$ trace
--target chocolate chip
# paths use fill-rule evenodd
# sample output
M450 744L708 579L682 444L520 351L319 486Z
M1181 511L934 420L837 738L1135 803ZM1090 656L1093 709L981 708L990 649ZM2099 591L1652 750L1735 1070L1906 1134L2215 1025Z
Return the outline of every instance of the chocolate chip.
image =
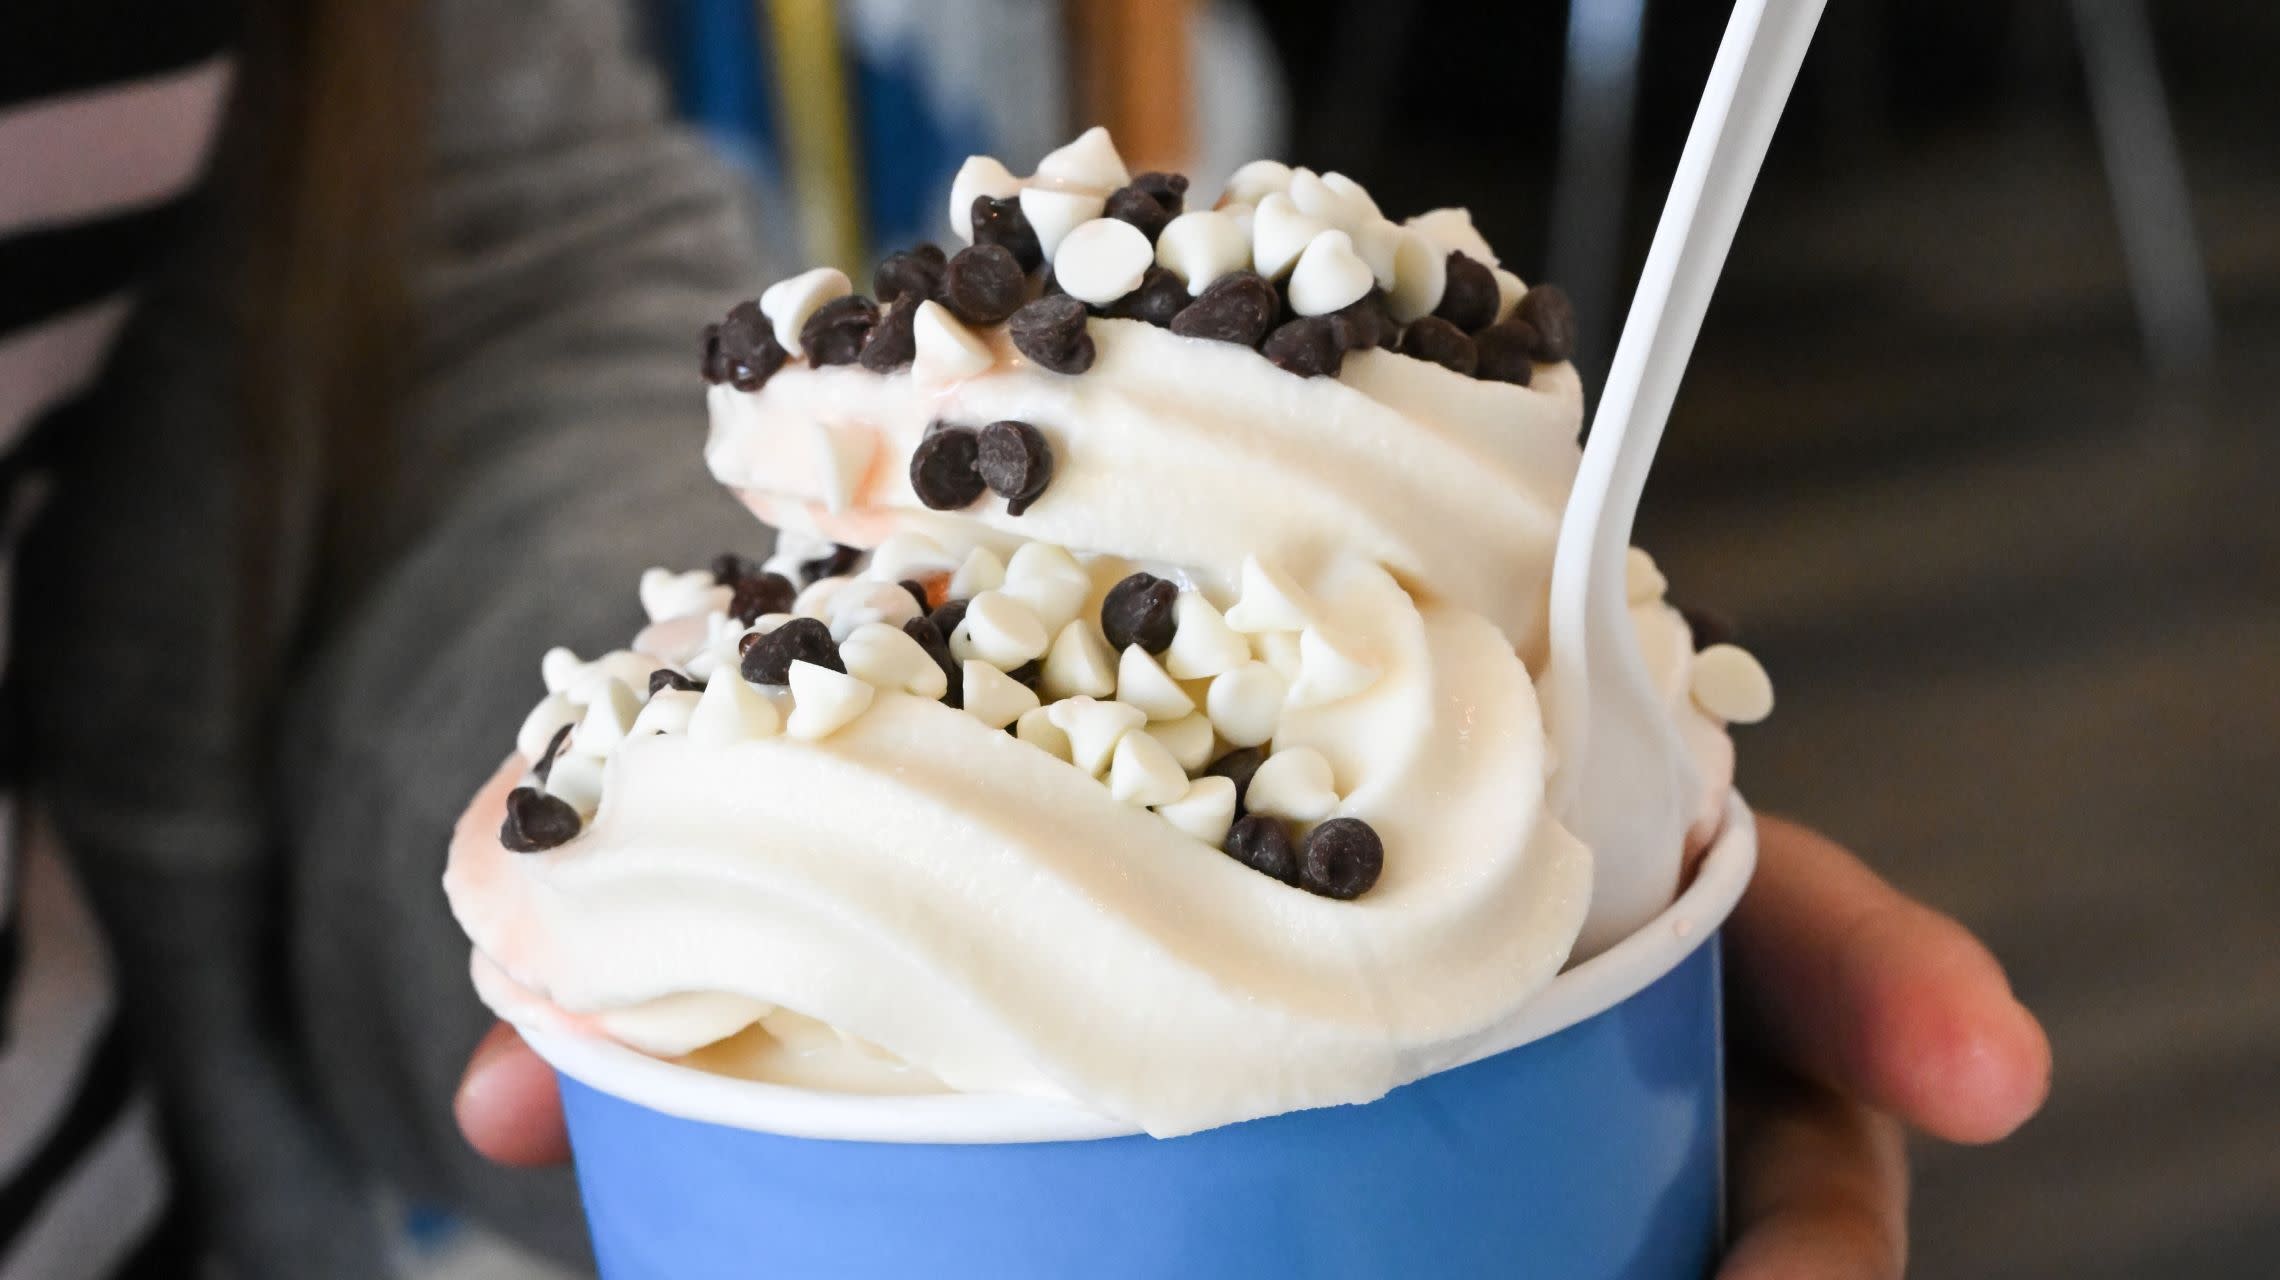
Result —
M1432 314L1449 322L1468 334L1494 322L1500 301L1499 289L1491 268L1458 251L1451 251L1447 259L1445 288L1441 299Z
M1042 682L1043 659L1034 659L1029 662L1007 671L1005 675L1033 691L1038 690Z
M736 304L718 328L719 352L726 380L742 391L756 391L781 368L789 356L775 338L772 324L752 300Z
M952 708L962 707L962 668L951 652L946 639L947 633L928 618L913 618L903 624L903 631L918 643L944 674L947 682L947 689L942 701Z
M1124 221L1137 227L1152 243L1174 215L1153 195L1132 184L1111 193L1105 203L1104 216Z
M562 845L578 834L582 824L577 811L566 801L535 788L519 787L509 793L500 834L501 843L508 850L519 853L541 852Z
M1557 363L1571 359L1576 351L1577 327L1573 304L1567 294L1558 285L1540 284L1528 289L1516 311L1516 315L1536 330L1539 340L1532 354L1538 362Z
M1086 326L1088 312L1082 302L1066 295L1046 295L1019 307L1012 315L1007 330L1016 349L1033 362L1049 371L1069 375L1081 374L1092 365L1096 349Z
M961 598L946 601L930 613L927 618L946 640L964 619L970 602Z
M1255 746L1233 749L1213 762L1204 770L1204 776L1223 776L1234 782L1236 793L1236 813L1239 817L1246 812L1245 799L1252 778L1266 757L1263 748Z
M1054 460L1048 441L1033 425L1016 420L1004 420L986 425L978 434L977 471L989 489L1007 501L1007 514L1020 517L1046 489L1052 479Z
M819 619L802 617L793 619L760 637L742 655L738 668L745 679L756 684L781 686L788 684L790 666L796 661L805 661L841 673L846 671L828 626Z
M1191 184L1186 175L1174 172L1148 171L1134 176L1129 186L1150 195L1173 217L1184 211L1184 197Z
M858 358L862 367L873 372L885 374L909 366L915 357L915 316L921 297L906 297L890 307L870 331Z
M924 584L914 579L905 579L897 583L914 597L921 614L925 613L930 607L927 589Z
M1335 899L1350 900L1368 891L1377 882L1383 867L1384 848L1380 837L1367 823L1355 818L1335 818L1317 825L1306 835L1299 852L1299 884L1310 892Z
M878 308L871 300L860 295L846 295L826 302L810 315L800 331L801 346L811 366L822 367L854 363L859 357L872 330L879 322Z
M1173 318L1169 328L1178 335L1256 347L1267 335L1282 305L1271 283L1252 271L1233 271L1216 279Z
M1335 376L1341 368L1344 351L1331 321L1324 315L1291 320L1276 328L1261 347L1262 352L1275 366L1303 377Z
M1021 271L1025 273L1036 270L1045 260L1039 240L1021 208L1018 197L997 198L979 194L971 207L970 220L973 246L1001 247L1009 252Z
M948 259L943 249L931 242L920 242L907 251L926 262L938 267L944 266Z
M1298 884L1300 874L1299 861L1286 825L1280 818L1254 813L1237 820L1231 828L1224 844L1225 852L1243 865L1286 884Z
M557 729L542 750L538 759L532 766L532 771L542 784L550 778L551 770L574 726L567 723Z
M732 552L724 552L715 557L710 566L710 571L717 585L732 585L742 578L760 572L758 563Z
M797 593L792 583L780 574L762 572L736 579L727 613L748 627L763 615L790 612Z
M803 562L799 565L802 584L807 585L825 578L842 576L856 564L862 554L859 548L843 544L834 544L832 551L821 557Z
M737 642L737 650L740 657L749 653L752 649L763 637L761 632L751 631L739 636Z
M1140 286L1111 303L1104 313L1113 318L1137 320L1159 327L1168 327L1176 316L1191 303L1185 283L1169 269L1152 265L1147 267Z
M940 292L947 258L938 247L929 244L888 254L874 273L873 291L881 305L891 305L907 297L914 302L932 299Z
M679 672L669 668L660 668L652 672L648 681L648 688L651 698L667 689L683 691L701 691L703 686Z
M730 366L721 349L720 340L720 325L709 324L704 327L702 334L700 369L702 376L708 385L716 385L729 381L731 377Z
M1718 613L1689 606L1680 606L1679 611L1688 628L1693 647L1698 650L1717 644L1732 643L1740 638L1739 628L1730 618Z
M965 508L980 498L987 486L978 470L978 438L972 428L943 427L924 436L913 453L909 468L909 481L916 496L931 510L955 510Z
M1404 355L1438 364L1466 376L1472 375L1477 367L1477 352L1474 340L1453 323L1436 315L1429 315L1412 322L1403 332L1398 349Z
M1540 340L1534 328L1515 315L1488 327L1473 336L1477 356L1476 377L1528 387L1532 380L1534 364L1533 353Z
M962 321L972 326L987 327L1005 322L1023 303L1027 290L1027 279L1013 254L1001 246L979 244L960 251L947 264L942 292L943 303Z
M1175 630L1174 608L1179 594L1176 584L1143 572L1130 575L1108 590L1101 608L1102 628L1112 650L1119 652L1136 643L1151 654L1162 652L1171 643Z
M1339 344L1347 351L1393 346L1400 329L1391 314L1390 305L1383 291L1373 288L1367 295L1328 315Z

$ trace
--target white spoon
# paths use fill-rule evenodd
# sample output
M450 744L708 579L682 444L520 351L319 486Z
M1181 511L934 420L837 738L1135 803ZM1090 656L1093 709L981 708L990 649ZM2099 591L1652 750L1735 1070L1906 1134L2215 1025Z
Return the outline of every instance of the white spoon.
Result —
M1551 790L1555 813L1596 852L1593 898L1575 956L1585 958L1624 938L1668 906L1677 891L1683 840L1699 791L1699 780L1641 655L1625 598L1625 557L1641 493L1715 285L1774 131L1826 0L1738 0L1713 66L1623 331L1563 520L1555 556L1550 603L1550 656L1542 689L1557 767Z

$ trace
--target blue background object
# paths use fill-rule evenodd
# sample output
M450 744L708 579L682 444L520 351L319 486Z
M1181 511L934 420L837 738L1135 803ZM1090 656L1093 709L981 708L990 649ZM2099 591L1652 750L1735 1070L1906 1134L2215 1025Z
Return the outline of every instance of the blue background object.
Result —
M1711 941L1630 1000L1556 1035L1404 1087L1373 1103L1290 1113L1165 1141L1144 1137L1004 1145L921 1145L790 1138L670 1117L562 1077L563 1096L598 1262L606 1278L779 1276L1082 1277L1541 1277L1551 1280L1696 1280L1709 1274L1719 1246L1722 1081L1717 945Z

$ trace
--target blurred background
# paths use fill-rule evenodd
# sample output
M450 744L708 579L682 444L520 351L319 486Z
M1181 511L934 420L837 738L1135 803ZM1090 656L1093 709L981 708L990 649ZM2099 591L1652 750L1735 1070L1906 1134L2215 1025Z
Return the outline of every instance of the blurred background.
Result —
M1988 939L2056 1037L2058 1080L2049 1111L2004 1147L1920 1150L1914 1273L1930 1277L2269 1276L2280 1251L2280 841L2280 501L2280 227L2280 8L2253 0L1837 0L1831 6L1733 255L1672 424L1642 530L1681 599L1730 615L1777 677L1781 712L1741 737L1742 785L1759 805L1809 816ZM655 45L686 114L752 177L781 259L866 267L885 249L942 234L948 176L969 151L995 152L1019 171L1084 124L1109 123L1134 168L1182 168L1208 193L1236 161L1265 153L1355 176L1394 214L1466 203L1510 267L1567 285L1586 314L1586 374L1602 374L1728 6L1616 0L1401 4L1375 0L651 0Z

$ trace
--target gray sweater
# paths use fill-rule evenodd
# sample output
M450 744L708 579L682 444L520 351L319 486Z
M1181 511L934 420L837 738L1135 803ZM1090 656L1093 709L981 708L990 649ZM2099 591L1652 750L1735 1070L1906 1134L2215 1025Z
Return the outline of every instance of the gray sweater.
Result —
M640 620L632 586L644 565L697 566L722 549L763 550L767 535L707 478L699 458L703 414L694 335L703 322L763 281L736 183L670 123L622 0L435 0L433 181L416 292L422 323L413 407L397 442L405 499L388 514L386 561L358 569L359 594L277 664L244 661L231 609L245 571L236 537L230 343L236 308L196 258L155 288L124 341L35 550L20 649L35 761L76 863L112 933L130 1008L153 1051L187 1173L243 1275L361 1277L385 1271L374 1188L455 1207L567 1258L585 1248L568 1175L500 1172L483 1164L457 1136L449 1104L468 1051L490 1020L469 992L466 945L437 887L452 819L538 695L537 656L551 642L591 652L623 643ZM304 510L276 549L277 589L304 601L328 581ZM281 722L255 722L239 680L269 681L288 692Z

